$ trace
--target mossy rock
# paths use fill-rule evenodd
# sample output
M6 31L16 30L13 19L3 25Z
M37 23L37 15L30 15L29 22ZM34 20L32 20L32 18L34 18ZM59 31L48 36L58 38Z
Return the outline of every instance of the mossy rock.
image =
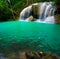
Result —
M60 24L60 14L56 14L58 15L55 15L55 23L56 23Z

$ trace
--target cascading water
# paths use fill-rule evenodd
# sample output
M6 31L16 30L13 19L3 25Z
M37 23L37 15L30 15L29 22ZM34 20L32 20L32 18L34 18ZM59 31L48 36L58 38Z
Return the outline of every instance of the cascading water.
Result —
M49 16L53 16L54 12L53 14L54 10L54 9L51 3L49 4L47 4L46 9L44 14L44 18L48 17Z
M32 5L31 5L25 8L25 9L23 9L23 11L20 13L20 20L28 20L29 21L29 17L32 15L34 17L34 19L36 19L35 21L38 21L38 22L43 22L43 23L55 23L55 20L54 20L54 11L55 11L55 7L52 5L53 4L53 2L35 3L35 4L33 4L34 5L34 7L37 6L39 7L39 10L38 11L39 11L39 14L38 14L38 19L34 17L34 14L37 14L35 10L35 7L33 12L34 14L31 14L31 11L32 11ZM50 20L48 21L48 19ZM51 20L51 22L50 21ZM38 5L39 5L39 6ZM37 16L36 16L37 17ZM52 20L51 19L52 19Z
M25 10L24 8L20 14L20 19L24 19L28 18L30 13L31 7L30 5L29 7L26 7Z
M40 11L39 18L39 19L43 19L44 18L43 15L45 11L46 6L46 2L45 2L41 4L40 5L39 11L40 9L39 13Z

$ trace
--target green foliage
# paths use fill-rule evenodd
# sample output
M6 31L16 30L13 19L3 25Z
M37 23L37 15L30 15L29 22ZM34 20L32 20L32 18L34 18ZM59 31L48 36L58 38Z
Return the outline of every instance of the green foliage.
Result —
M20 12L25 6L26 8L26 1L23 0L18 2L13 6L13 10L19 10L20 8ZM23 1L24 1L24 2L23 3Z
M54 0L55 3L60 3L60 1L58 0Z
M1 0L0 1L0 21L6 21L11 18L12 18L12 15L10 9L9 10L7 1Z
M24 1L25 0L21 0L17 2L16 0L16 4L13 5L12 8L14 10L15 14L15 18L18 17L19 17L19 15L23 8L24 9L25 8L27 4L26 5L26 0Z

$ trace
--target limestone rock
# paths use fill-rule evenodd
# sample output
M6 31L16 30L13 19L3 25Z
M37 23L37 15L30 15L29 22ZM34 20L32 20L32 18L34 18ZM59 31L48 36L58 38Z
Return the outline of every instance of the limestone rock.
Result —
M29 21L34 21L34 17L32 16L30 16L29 19Z
M33 15L33 17L37 19L39 15L39 3L37 4L33 4L32 7L31 11L31 15Z

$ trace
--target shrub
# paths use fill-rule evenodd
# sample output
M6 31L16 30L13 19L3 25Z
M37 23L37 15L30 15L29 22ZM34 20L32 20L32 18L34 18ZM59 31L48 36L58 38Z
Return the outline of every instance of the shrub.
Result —
M6 21L11 18L12 18L12 14L9 8L8 9L8 5L7 1L1 0L0 1L0 21Z

